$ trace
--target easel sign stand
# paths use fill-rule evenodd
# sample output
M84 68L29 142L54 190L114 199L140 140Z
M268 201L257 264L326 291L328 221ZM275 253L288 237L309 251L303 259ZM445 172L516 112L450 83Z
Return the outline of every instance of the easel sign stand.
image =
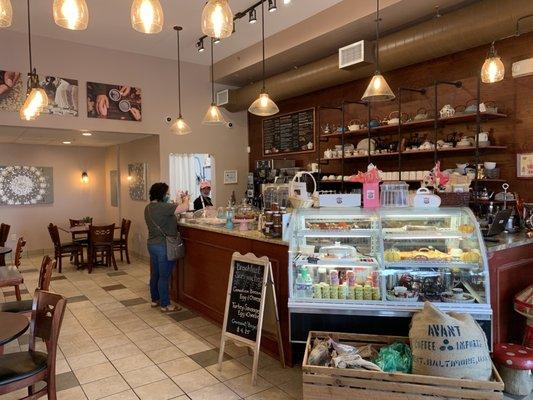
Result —
M276 296L271 265L267 257L258 258L253 254L249 253L245 255L235 252L232 256L229 278L224 318L218 364L218 370L221 371L226 339L248 347L253 351L252 385L256 385L261 336L267 288L272 290L273 306L275 313L279 353L282 366L285 367L284 358Z

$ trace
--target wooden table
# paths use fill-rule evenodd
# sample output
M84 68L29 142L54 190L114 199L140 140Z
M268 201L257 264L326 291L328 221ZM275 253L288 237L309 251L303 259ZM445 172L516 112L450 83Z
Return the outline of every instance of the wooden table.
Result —
M0 268L0 287L7 287L14 286L16 295L17 301L21 301L21 297L19 285L24 282L23 277L19 270L14 266L5 266Z
M3 346L9 342L16 339L20 336L28 329L29 325L29 320L25 315L13 313L5 312L0 312L0 355L3 354Z

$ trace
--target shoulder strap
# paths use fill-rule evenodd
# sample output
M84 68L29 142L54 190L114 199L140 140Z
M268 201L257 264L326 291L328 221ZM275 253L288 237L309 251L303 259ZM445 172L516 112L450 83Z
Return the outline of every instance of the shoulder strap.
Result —
M165 238L168 236L162 229L154 220L151 214L150 207L151 204L150 203L147 207L147 212L149 217L151 221L157 228Z

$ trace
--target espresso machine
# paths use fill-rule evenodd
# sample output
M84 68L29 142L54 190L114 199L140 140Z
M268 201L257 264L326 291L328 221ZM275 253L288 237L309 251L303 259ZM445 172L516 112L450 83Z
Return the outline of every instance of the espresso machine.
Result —
M264 191L267 185L271 186L272 185L288 184L288 183L300 169L296 167L296 160L273 159L257 160L256 163L256 167L253 173L253 197L251 200L254 206L260 209L264 208Z

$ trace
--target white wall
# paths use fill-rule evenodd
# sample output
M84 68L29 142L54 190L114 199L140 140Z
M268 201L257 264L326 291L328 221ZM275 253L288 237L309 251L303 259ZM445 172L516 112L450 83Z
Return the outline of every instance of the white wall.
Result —
M176 117L177 110L176 65L175 61L110 50L35 36L33 40L33 59L38 72L41 76L49 74L58 75L78 80L80 85L79 96L80 117L75 118L44 115L32 122L21 121L16 113L0 113L0 125L27 126L52 128L83 129L102 131L147 133L159 135L161 180L168 182L168 161L170 153L210 153L216 158L217 170L214 184L217 188L217 202L222 206L234 189L239 196L245 192L248 167L247 142L247 120L245 112L225 115L235 124L232 130L223 127L208 127L201 125L201 121L211 101L208 67L184 62L182 70L182 84L183 114L193 130L192 134L182 137L176 137L169 132L169 125L165 121L166 116ZM130 122L86 118L86 81L132 85L140 87L143 92L143 122ZM22 34L0 29L0 69L19 71L26 74L28 69L27 37ZM239 185L223 185L223 171L229 169L239 170ZM77 34L65 30L65 37ZM161 40L160 36L154 36L154 41Z
M54 197L54 204L48 204L25 206L0 206L0 221L11 225L9 245L13 246L16 242L11 239L11 235L22 236L27 240L27 250L36 250L53 248L47 229L47 225L51 222L60 226L68 226L68 218L79 219L86 216L92 216L96 224L108 222L105 207L105 156L106 150L102 148L71 147L13 144L0 144L0 165L14 165L47 166L53 168ZM81 182L81 174L85 169L89 176L89 183L85 184ZM68 234L64 234L62 239L71 240Z

